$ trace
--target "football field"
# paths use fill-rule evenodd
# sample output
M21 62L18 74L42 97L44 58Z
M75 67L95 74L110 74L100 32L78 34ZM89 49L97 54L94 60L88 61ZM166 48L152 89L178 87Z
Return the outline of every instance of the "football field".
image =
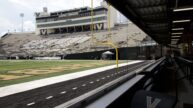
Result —
M76 72L94 68L101 67L109 65L115 64L115 61L94 60L3 60L1 61L0 62L0 87L8 85L20 83L34 80L56 76L74 72ZM125 61L119 61L123 63Z

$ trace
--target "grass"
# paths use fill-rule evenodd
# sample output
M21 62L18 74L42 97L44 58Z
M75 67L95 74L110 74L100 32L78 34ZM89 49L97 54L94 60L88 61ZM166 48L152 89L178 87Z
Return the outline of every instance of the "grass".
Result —
M61 75L71 73L95 68L115 64L115 61L110 61L92 60L50 60L44 61L46 60L41 61L35 60L4 60L0 61L0 75L18 75L22 76L24 74L18 73L19 74L8 73L11 71L17 71L22 70L27 71L27 69L41 69L47 69L57 67L65 67L66 65L67 69L65 70L52 73L40 74L36 75L35 74L28 77L23 78L19 78L10 80L2 80L4 79L0 77L0 87L14 84L31 81L46 78ZM79 67L75 69L71 69L71 65L72 67L74 65L79 65ZM43 73L43 71L39 71L41 72ZM123 62L125 61L120 61ZM27 73L26 71L25 73Z

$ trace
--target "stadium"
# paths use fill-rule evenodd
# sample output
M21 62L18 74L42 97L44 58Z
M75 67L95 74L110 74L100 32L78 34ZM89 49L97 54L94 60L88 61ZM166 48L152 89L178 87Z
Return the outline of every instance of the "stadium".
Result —
M147 106L147 108L189 108L193 101L190 97L193 96L191 91L183 93L181 81L182 79L189 91L190 88L188 82L192 83L192 62L179 56L189 54L192 45L183 44L184 38L180 41L175 41L177 45L175 47L172 37L167 34L172 35L171 31L176 31L176 29L170 31L165 29L171 28L166 26L172 23L165 24L164 20L171 17L167 17L169 10L166 13L163 6L174 6L167 4L166 0L158 1L157 4L153 1L149 0L142 1L138 0L124 0L128 2L108 0L102 0L99 6L94 6L93 0L91 0L91 6L85 6L65 10L49 11L49 7L43 7L42 11L38 12L34 12L35 26L35 31L28 32L21 30L21 32L6 32L0 39L0 107L5 108L94 108L143 108ZM126 17L130 19L120 23L117 11L121 12ZM179 36L176 33L175 40ZM172 24L172 28L177 25ZM164 13L160 14L161 10ZM22 13L21 17L25 16ZM166 17L165 19L160 19Z
M102 2L101 5L92 9L89 7L85 7L67 10L58 11L49 13L46 7L43 8L43 12L35 12L36 28L35 32L31 32L7 33L2 37L0 41L1 45L1 54L0 58L4 61L1 61L1 73L4 73L0 77L2 79L1 86L17 83L39 79L65 74L70 72L74 72L106 65L110 65L115 64L116 54L115 49L109 45L99 44L97 42L106 42L110 40L119 50L118 55L119 60L125 60L125 61L120 61L120 64L129 60L142 59L146 59L145 51L144 49L148 47L148 43L150 49L156 46L155 42L151 42L151 38L149 37L134 24L130 22L121 23L117 23L117 15L116 10L112 7L108 8L108 6L106 2ZM108 18L108 9L110 10L110 18ZM111 31L109 36L108 23ZM93 38L98 41L93 43ZM93 25L93 30L91 30L91 25ZM57 61L58 60L64 60L66 61ZM97 60L95 61L88 61L90 60ZM102 61L96 61L98 60L104 60ZM106 60L112 60L110 61L104 61ZM93 15L90 13L93 12ZM110 19L110 22L107 20ZM93 66L91 62L93 62ZM12 61L5 61L10 60Z
M43 9L43 12L35 12L36 18L36 31L31 33L7 33L2 37L1 42L1 58L16 59L24 59L29 58L34 59L37 57L54 57L62 59L101 59L101 55L106 51L115 49L107 45L103 45L95 43L91 41L93 37L92 38L92 34L96 40L100 42L104 42L110 40L114 43L117 48L121 48L119 54L119 59L136 59L139 54L144 55L144 52L138 47L147 46L155 46L156 42L151 42L151 38L150 38L134 24L130 22L122 23L123 24L117 23L117 16L116 11L112 6L110 9L110 18L108 18L107 9L107 4L103 3L100 6L93 9L93 22L91 20L91 10L89 7L85 7L77 9L66 10L48 13L48 9L46 8ZM126 50L134 50L134 53L127 57L120 55L124 52L131 52ZM109 38L108 33L109 35L108 26L108 19L111 19L110 23L111 33ZM92 22L93 24L93 33L91 33L91 26L89 26ZM90 57L84 57L84 55L88 55L89 53ZM149 54L144 56L150 56Z

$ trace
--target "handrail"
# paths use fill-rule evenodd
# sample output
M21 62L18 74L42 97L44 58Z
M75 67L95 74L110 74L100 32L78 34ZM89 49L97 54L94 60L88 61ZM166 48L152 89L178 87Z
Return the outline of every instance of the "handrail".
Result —
M78 97L62 104L55 107L56 108L73 108L82 107L92 102L99 97L100 97L112 90L118 87L129 80L130 80L136 76L137 74L136 70L140 71L144 71L143 70L139 68L143 68L143 66L147 65L147 63L143 63L143 64L138 65L132 68L135 70L130 70L132 71L114 80L99 87L93 90ZM139 69L141 70L138 70Z
M181 57L175 57L176 61L180 67L183 72L184 72L185 76L185 77L182 78L187 78L192 85L193 83L193 61L188 60Z
M145 69L143 73L146 72L152 72L160 66L162 62L163 63L165 61L166 57L163 57L161 58L156 61L155 62L154 64L149 67Z
M176 59L180 60L180 61L185 63L188 64L193 64L193 61L185 59L185 58L180 57L176 57Z

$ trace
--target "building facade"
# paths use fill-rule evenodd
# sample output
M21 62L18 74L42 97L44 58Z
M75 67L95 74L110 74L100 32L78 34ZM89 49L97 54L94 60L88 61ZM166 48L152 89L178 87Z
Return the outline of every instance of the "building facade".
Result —
M67 10L52 12L49 13L47 7L43 8L43 12L37 12L35 13L36 19L36 34L39 35L45 35L54 34L65 33L84 32L92 30L90 28L92 23L91 18L93 18L94 30L102 30L107 29L108 25L108 7L106 3L102 1L101 5L93 9L93 16L91 15L91 11L92 9L88 7L77 8L69 10ZM117 20L116 10L112 7L110 7L110 25L111 29L115 24Z

